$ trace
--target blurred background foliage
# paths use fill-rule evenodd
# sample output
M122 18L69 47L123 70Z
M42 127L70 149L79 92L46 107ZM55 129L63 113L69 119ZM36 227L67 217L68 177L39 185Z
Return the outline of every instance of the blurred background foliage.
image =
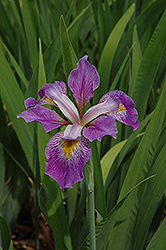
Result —
M12 229L23 204L30 204L34 199L36 210L36 236L38 232L39 215L41 210L54 233L57 249L88 249L88 225L86 214L86 202L87 196L86 181L75 185L75 187L62 193L57 183L44 175L45 167L45 160L44 151L49 138L58 130L45 134L40 124L27 124L23 121L16 118L17 114L24 110L24 99L30 96L38 98L38 90L47 82L51 83L58 79L67 82L68 73L76 66L76 61L84 55L88 55L89 61L97 67L101 80L99 89L95 93L92 103L97 103L102 95L110 90L119 89L131 96L135 101L141 124L139 129L132 133L131 129L118 123L118 140L105 136L101 143L95 142L92 148L95 156L93 160L95 168L95 194L97 233L97 249L144 250L159 226L163 212L166 169L165 148L166 134L165 130L166 108L166 92L164 85L166 81L166 51L165 47L166 35L165 25L166 21L166 0L98 0L94 1L88 0L0 0L0 145L0 215L6 219ZM165 220L159 232L152 240L147 249L160 249L164 241L162 234L166 229ZM11 247L10 237L3 239L3 227L0 226L2 242L8 242L4 249ZM141 181L157 174L157 176L138 186L129 196L125 196ZM38 247L38 241L36 237L36 250ZM1 225L6 225L4 221Z

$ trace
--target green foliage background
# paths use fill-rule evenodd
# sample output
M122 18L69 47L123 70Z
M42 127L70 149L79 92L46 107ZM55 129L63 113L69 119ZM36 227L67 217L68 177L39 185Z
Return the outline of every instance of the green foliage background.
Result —
M67 78L71 70L76 67L77 60L87 53L90 62L97 67L100 77L100 87L96 90L92 103L97 103L102 95L109 91L116 89L122 90L134 99L139 114L140 126L136 131L132 132L130 128L118 123L118 140L105 136L101 143L97 142L92 143L95 184L96 234L97 244L97 249L126 250L163 250L166 245L166 226L165 219L159 228L163 212L164 202L164 194L166 187L166 65L166 51L165 47L166 37L166 0L102 0L72 0L0 0L0 155L0 222L1 244L5 250L13 249L10 228L13 227L22 205L29 202L33 195L36 206L36 229L38 230L38 216L41 210L53 231L57 249L89 249L89 230L86 210L88 193L86 179L80 184L76 183L74 189L67 189L63 194L57 183L45 174L45 148L49 139L58 129L46 134L40 124L27 124L15 116L25 110L24 99L30 96L38 98L37 92L45 83L60 80L67 82ZM88 173L88 165L83 169ZM69 91L70 99L74 99Z

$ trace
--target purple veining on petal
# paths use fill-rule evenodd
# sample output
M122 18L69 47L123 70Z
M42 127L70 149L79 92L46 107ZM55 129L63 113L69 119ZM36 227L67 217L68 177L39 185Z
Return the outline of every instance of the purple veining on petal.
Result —
M81 132L83 127L78 123L75 123L72 125L69 124L66 128L64 132L64 136L63 139L66 140L73 140L80 139L81 137Z
M27 98L24 102L26 108L28 108L38 105L44 105L48 104L53 105L53 104L47 101L47 99L46 101L44 97L38 101L37 101L32 97L28 97L30 98Z
M27 123L32 122L37 122L41 123L45 130L45 132L48 132L52 130L61 126L62 125L67 125L68 123L63 119L54 111L38 105L36 106L31 108L23 112L18 115L17 114L17 118L23 118Z
M46 171L45 173L57 181L62 189L63 190L67 187L72 188L76 182L81 181L84 177L83 172L83 168L88 160L90 159L91 155L91 148L86 138L82 137L81 138L80 140L69 141L65 141L62 139L64 135L64 133L63 132L59 132L52 137L47 145L45 153L48 160L46 162Z
M135 108L135 104L133 100L123 92L115 90L107 93L101 98L99 103L101 103L105 101L113 98L117 100L117 103L119 103L119 108L117 112L112 112L110 115L115 119L125 124L130 126L133 129L131 130L135 130L139 127L140 123L138 120L138 114L136 109Z
M50 87L51 83L48 83L46 84L39 90L38 95L41 97L39 98L43 98L45 95L45 90L49 85Z
M67 95L67 88L65 83L61 81L62 82L55 81L55 82L51 84L52 83L48 83L43 86L39 91L38 93L41 99L38 101L37 101L32 97L27 98L24 102L25 103L25 107L27 108L37 105L47 105L45 104L55 105L52 100L46 97L46 89L51 86L55 86L59 91L59 92L64 94Z
M39 91L38 93L41 99L42 98L45 96L45 90L50 86L57 86L60 92L61 90L61 93L66 94L67 94L67 88L65 83L61 81L59 82L60 81L56 81L53 83L48 83L43 86Z
M88 124L86 128L85 126L83 130L83 135L91 141L98 139L100 142L102 138L102 137L106 135L109 135L116 139L117 138L116 135L118 132L116 125L115 119L114 119L110 116L100 116Z
M53 101L54 101L55 105L56 103L57 105L61 111L71 122L76 123L74 122L79 122L79 115L78 111L73 102L69 99L67 95L63 94L61 90L60 91L59 86L55 85L50 85L45 91L45 95Z
M71 72L68 79L68 85L73 93L75 99L79 109L81 117L83 114L84 108L87 102L93 97L95 88L98 88L100 80L96 68L87 61L88 56L84 56L79 60L77 64L77 68L71 71Z

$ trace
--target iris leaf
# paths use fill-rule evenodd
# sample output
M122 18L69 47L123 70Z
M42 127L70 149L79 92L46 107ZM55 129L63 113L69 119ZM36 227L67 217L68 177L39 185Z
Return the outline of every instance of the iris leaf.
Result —
M96 237L97 239L96 244L96 248L99 249L103 249L103 250L107 249L107 245L109 240L110 235L112 231L115 226L116 219L118 215L119 211L123 205L125 201L131 193L141 185L151 179L155 177L154 175L152 176L150 176L142 181L141 181L132 188L129 191L117 204L104 218L96 227ZM89 249L89 234L87 237L80 248L78 249L81 250Z
M23 20L27 38L30 54L32 66L33 72L38 64L39 53L38 52L38 46L39 28L39 16L37 4L35 0L28 1L26 0L22 0L22 8L21 8Z
M2 52L0 50L0 83L1 93L2 99L7 109L8 113L9 116L15 129L17 135L21 145L24 151L30 166L33 171L33 138L34 132L33 128L34 128L33 124L29 124L28 127L24 120L22 120L17 118L17 114L18 114L25 110L24 101L24 97L19 87L11 69L4 56Z
M132 4L130 7L121 18L116 25L109 36L103 50L100 58L99 65L98 69L101 80L101 83L98 89L96 90L94 98L95 103L98 101L102 94L106 93L108 90L109 82L109 78L113 60L116 50L122 35L130 19L133 14L135 8L135 4Z
M1 215L0 217L0 233L2 241L2 245L4 250L9 250L9 245L10 247L10 249L13 250L13 247L11 242L12 238L11 231L8 223Z
M135 102L136 102L136 106L139 113L139 119L142 120L145 114L146 108L151 86L152 86L156 72L158 68L162 54L166 41L165 22L166 24L166 11L165 11L162 16L155 30L151 39L143 56L141 64L138 73L136 81L135 86L134 92L132 96Z
M146 249L147 250L163 250L163 248L166 244L166 236L165 238L166 232L166 219L164 219L164 221L162 223L154 236Z
M137 229L142 225L144 226L144 233L139 229L140 234L139 237L143 237L141 241L139 240L139 249L142 249L142 245L144 242L150 221L152 218L156 209L156 207L159 202L164 191L165 186L165 182L160 182L157 176L149 185L156 183L155 190L155 200L153 197L150 209L151 209L150 217L147 218L143 216L138 222L140 208L141 210L142 199L148 199L148 194L145 190L143 195L143 189L139 188L140 189L134 191L123 205L123 208L121 209L117 218L117 223L121 221L123 222L113 229L110 239L110 248L119 250L123 249L134 250L138 248L134 248L133 244L137 238L138 230L135 230L136 220L138 224ZM163 160L164 156L162 150L159 157L156 161L159 165L156 164L152 165L156 147L163 124L166 112L162 107L166 105L166 83L154 114L141 141L133 159L124 182L119 198L119 200L137 183L141 180L154 173L158 175L161 170L164 177L166 173L166 170L162 168L164 163ZM134 232L134 236L133 240L129 240L128 236L132 230ZM119 241L119 233L121 236L121 241ZM148 208L150 206L147 204Z
M76 64L78 60L76 55L74 51L70 41L65 23L63 16L61 16L60 21L60 31L61 43L61 47L63 62L65 73L67 78L72 69L76 68Z

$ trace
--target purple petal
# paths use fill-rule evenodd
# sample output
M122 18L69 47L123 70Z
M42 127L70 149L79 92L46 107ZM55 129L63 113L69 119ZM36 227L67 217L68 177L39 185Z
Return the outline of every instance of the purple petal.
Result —
M118 109L118 103L112 98L113 99L109 98L110 99L106 100L103 102L93 106L87 110L85 114L83 116L81 121L81 125L85 126L87 124L94 119L101 115L109 113L116 112Z
M139 127L140 123L138 120L138 113L136 109L135 108L135 104L133 100L123 92L115 90L116 91L113 91L109 92L102 97L99 103L101 103L111 98L112 100L112 98L118 103L119 107L117 111L109 114L115 119L125 124L129 125L132 129L132 130L136 130Z
M84 127L83 131L83 135L91 141L98 139L100 142L102 138L102 137L106 135L109 135L116 139L117 138L116 135L118 133L115 120L110 116L101 116L97 118L96 119L89 123L87 127Z
M62 189L63 190L67 187L72 188L76 182L81 181L84 177L83 172L83 168L88 160L90 159L91 155L91 149L87 139L82 136L80 140L73 140L71 141L63 140L64 133L63 132L59 132L52 137L47 145L45 153L48 160L46 162L46 171L45 173L50 176L57 181Z
M26 108L32 107L38 105L44 105L49 104L53 105L53 104L47 101L46 101L44 97L38 101L37 101L32 97L28 97L30 98L27 98L24 102Z
M95 88L98 88L100 80L96 68L87 61L88 56L85 56L79 60L77 64L77 69L72 70L69 76L68 81L68 85L73 93L74 97L79 108L79 110L82 117L84 109L84 108L87 102L93 97Z
M28 98L24 101L26 108L27 108L38 105L44 105L48 104L56 106L54 105L56 105L53 101L53 100L47 97L46 94L46 89L50 87L51 86L55 86L61 94L62 94L62 93L66 95L67 93L67 88L65 83L64 82L60 82L56 81L55 82L51 84L51 83L46 84L40 89L38 93L41 99L38 101L37 102L34 98L30 97Z
M56 104L61 111L70 121L74 123L79 121L79 115L78 111L73 102L69 99L67 95L63 94L59 86L54 84L50 85L45 91L45 95Z
M73 140L80 139L81 137L81 132L83 127L78 123L75 123L72 125L69 124L64 131L64 135L63 139L66 140Z
M51 83L46 84L42 87L38 93L41 99L42 98L45 96L45 90L50 86L56 86L60 89L58 90L62 92L60 93L67 94L67 88L65 83L61 81L62 82L56 81L55 82L51 84Z
M38 105L34 107L27 110L23 112L18 115L17 114L17 118L23 118L27 123L32 122L40 122L43 126L45 130L45 132L48 132L52 130L61 126L62 125L67 125L68 123L63 119L54 111Z
M43 98L45 95L45 90L49 85L50 87L51 83L48 83L46 84L39 90L38 95L41 97L39 98Z

